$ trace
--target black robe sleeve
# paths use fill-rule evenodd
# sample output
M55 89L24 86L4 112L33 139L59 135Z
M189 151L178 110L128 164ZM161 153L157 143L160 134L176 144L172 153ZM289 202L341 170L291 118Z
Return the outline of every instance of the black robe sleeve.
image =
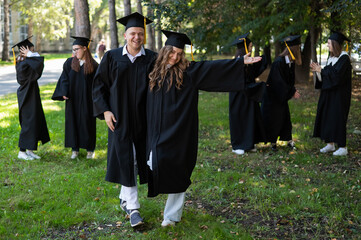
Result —
M281 61L274 61L272 65L270 73L267 82L268 86L270 89L272 93L272 98L277 100L277 101L281 103L286 102L293 97L293 96L296 91L294 84L289 83L293 81L294 81L294 76L293 74L293 79L287 79L291 77L286 74L286 71L293 72L294 72L294 67L293 65L290 69L288 65L289 64L285 64Z
M204 61L198 62L192 62L188 68L187 73L190 78L197 89L208 91L216 91L220 92L239 91L244 89L244 67L243 58L235 58L237 59L227 60Z
M52 100L56 100L63 101L63 96L69 96L69 74L71 70L71 66L72 58L70 58L66 60L63 66L63 70L61 75L57 83L57 85L52 97Z
M22 64L18 64L16 65L17 77L17 81L20 85L24 85L27 81L34 81L38 80L41 76L43 71L44 65L44 57L29 57L24 61L20 63ZM29 73L31 73L32 77L29 77Z
M246 66L247 70L246 71L246 84L245 95L249 98L257 102L261 102L264 95L264 92L266 88L266 86L265 82L255 82L255 79L261 75L264 72L268 65L266 57L263 55L261 61L253 64L249 65Z
M325 66L321 71L322 82L321 80L316 77L316 86L315 84L316 89L329 90L337 88L338 86L346 84L347 78L343 77L347 75L348 67L351 64L348 55L344 55L340 57L340 58L334 66L330 65Z
M111 80L115 77L111 75L116 75L116 72L109 72L109 68L112 64L112 60L110 56L108 51L104 55L95 75L93 83L93 90L92 94L93 98L93 115L101 119L105 119L103 113L106 111L110 111L109 97L110 95L110 88L112 84Z

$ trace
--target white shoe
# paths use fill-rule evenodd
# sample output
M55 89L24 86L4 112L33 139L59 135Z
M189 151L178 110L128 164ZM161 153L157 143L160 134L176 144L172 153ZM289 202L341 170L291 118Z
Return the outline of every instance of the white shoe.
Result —
M32 151L30 150L26 150L26 154L29 156L30 156L35 159L41 159L41 157L37 155Z
M95 153L93 152L89 152L91 151L87 152L87 157L85 158L89 159L93 159L95 157Z
M162 227L173 226L175 226L175 222L170 220L163 220L163 222L161 224Z
M333 153L334 156L344 156L348 154L347 148L341 148L341 146L338 150Z
M324 148L320 149L320 152L323 153L331 152L335 151L335 146L331 144L327 144Z
M249 150L249 151L254 153L257 152L257 149L255 145L254 148Z
M232 152L237 154L238 155L242 155L246 152L244 150L240 149L235 149L237 150L232 150Z
M75 151L72 151L71 159L74 159L78 157L79 152Z
M26 154L26 152L19 151L18 155L18 159L29 160L34 160L34 158Z

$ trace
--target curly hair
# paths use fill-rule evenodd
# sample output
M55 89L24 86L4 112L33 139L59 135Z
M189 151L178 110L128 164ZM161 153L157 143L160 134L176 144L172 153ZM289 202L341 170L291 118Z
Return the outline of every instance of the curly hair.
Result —
M158 89L162 88L164 81L168 75L170 76L167 82L168 86L167 90L168 92L173 84L174 80L173 78L175 77L175 85L177 89L181 88L183 81L183 74L186 69L189 65L190 62L186 59L184 51L182 53L180 61L176 64L170 67L168 65L168 59L173 50L173 46L167 45L160 50L157 58L155 64L154 68L149 75L150 81L149 83L150 91L153 91L154 87L158 85Z
M88 48L87 48L85 52L83 53L85 54L84 57L85 62L84 63L84 73L85 75L90 74L94 72L94 63L95 61L92 56ZM73 59L72 60L71 67L75 72L79 72L80 70L80 63L78 58L74 55Z

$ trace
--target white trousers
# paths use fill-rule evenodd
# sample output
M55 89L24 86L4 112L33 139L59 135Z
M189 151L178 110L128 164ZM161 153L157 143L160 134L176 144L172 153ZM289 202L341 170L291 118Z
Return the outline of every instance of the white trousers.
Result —
M168 194L168 198L164 209L164 220L170 220L174 222L179 222L181 219L182 214L184 206L185 198L185 192L180 192L182 193ZM152 152L150 152L150 155L148 159L147 164L150 168L152 170L153 170L152 161Z
M137 167L136 153L134 143L133 144L134 166L134 173L136 186L129 187L125 186L122 186L120 192L119 198L126 202L126 205L127 209L131 210L135 209L139 209L140 207L138 196L137 177L138 174Z

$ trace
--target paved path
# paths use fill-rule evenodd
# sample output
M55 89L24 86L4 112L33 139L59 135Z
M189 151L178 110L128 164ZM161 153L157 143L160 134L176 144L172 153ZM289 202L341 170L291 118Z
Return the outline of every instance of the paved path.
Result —
M16 76L15 65L10 66L0 67L0 97L9 93L16 93L17 89L18 89L19 85L16 80ZM66 59L57 59L53 60L47 60L44 64L44 68L42 76L38 81L39 85L43 85L51 83L57 82L59 78L62 71L63 65Z

